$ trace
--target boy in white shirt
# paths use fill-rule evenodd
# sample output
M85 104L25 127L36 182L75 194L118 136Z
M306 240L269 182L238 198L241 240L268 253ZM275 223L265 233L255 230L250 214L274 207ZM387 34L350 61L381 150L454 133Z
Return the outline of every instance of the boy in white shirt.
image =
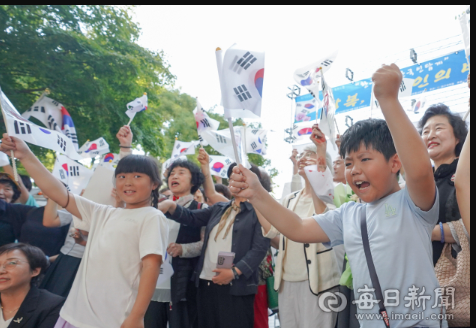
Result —
M277 204L269 195L262 190L253 174L243 167L237 168L231 178L231 191L240 197L245 198L274 226L291 240L303 243L326 243L330 247L345 244L353 274L358 308L358 318L362 328L381 328L386 325L393 328L420 327L439 328L441 324L446 327L446 322L442 322L440 315L444 312L440 306L439 285L433 268L431 239L432 231L438 219L439 205L430 159L421 138L398 101L398 94L402 79L402 74L396 65L384 66L373 75L375 97L379 102L387 123L381 120L371 120L359 122L349 129L342 137L341 153L346 165L346 179L352 189L365 204L347 203L337 210L303 220L294 213ZM362 232L360 224L362 216L366 220L369 233L370 247L388 312L389 322L385 323L380 315L372 281L364 252ZM408 182L405 190L401 190L398 181L398 174L403 164Z

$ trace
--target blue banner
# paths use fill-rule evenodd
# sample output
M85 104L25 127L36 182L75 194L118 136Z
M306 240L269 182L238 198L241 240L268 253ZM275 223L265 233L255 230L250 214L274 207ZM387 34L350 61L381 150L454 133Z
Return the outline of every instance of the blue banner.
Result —
M444 88L463 83L467 83L467 77L469 69L464 50L426 62L408 67L401 70L405 78L415 79L412 92L412 95L417 95L422 93ZM343 113L371 106L370 105L371 99L372 84L371 78L333 88L333 92L336 103L336 114ZM322 99L322 92L320 92L320 99Z

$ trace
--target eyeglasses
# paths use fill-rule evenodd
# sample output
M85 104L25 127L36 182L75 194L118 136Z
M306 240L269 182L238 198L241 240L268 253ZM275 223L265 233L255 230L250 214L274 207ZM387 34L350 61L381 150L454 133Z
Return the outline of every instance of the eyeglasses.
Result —
M25 261L17 260L10 260L3 264L0 264L0 269L2 268L8 271L11 270L15 269L18 265L18 264L22 262L26 263Z

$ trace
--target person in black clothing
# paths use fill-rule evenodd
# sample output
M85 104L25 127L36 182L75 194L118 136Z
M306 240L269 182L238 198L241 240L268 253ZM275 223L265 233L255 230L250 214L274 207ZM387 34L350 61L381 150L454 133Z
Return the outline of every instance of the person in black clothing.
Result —
M9 174L5 173L0 173L0 202L3 201L7 203L14 203L20 198L21 194L20 188L18 184ZM7 244L15 242L16 238L11 224L4 222L0 221L0 247ZM1 211L0 213L0 219L1 217Z
M429 154L435 165L435 170L434 175L440 198L439 225L435 227L433 234L433 250L434 264L436 265L441 256L445 242L448 243L455 243L447 222L457 221L461 219L461 216L456 197L456 191L454 183L457 166L462 149L467 137L468 131L467 125L459 115L453 114L447 106L443 104L438 104L430 107L425 113L419 124L423 140L427 146ZM441 230L443 228L444 232L444 241Z
M68 231L68 227L56 228L47 228L42 225L45 211L44 207L40 208L18 204L13 204L19 196L19 189L14 179L7 174L2 173L0 176L0 246L15 242L15 240L33 245L38 247L49 257L57 255L64 243ZM56 212L50 215L57 215ZM51 203L47 206L53 205Z
M170 328L198 328L197 300L197 289L191 279L199 258L203 244L200 227L196 227L181 225L171 221L169 227L169 237L175 240L169 240L168 252L172 257L172 265L174 273L171 279L171 290L157 289L154 295L144 320L145 328L166 328L169 321ZM205 180L198 166L188 161L178 160L171 165L168 171L168 185L173 195L173 201L191 210L208 207L194 200L194 195Z
M205 239L202 252L193 278L198 289L198 314L199 328L252 328L254 323L254 299L259 285L258 270L259 266L266 255L270 244L269 240L263 237L257 215L252 205L242 199L235 199L229 202L218 203L207 209L191 210L178 205L174 202L168 201L159 204L159 208L170 218L184 225L195 227L206 226ZM217 269L218 252L233 252L235 255L233 269Z
M21 243L16 244L10 244L0 247L0 300L1 304L0 313L0 325L9 327L36 328L54 328L59 317L59 313L65 299L61 297L44 290L39 290L36 285L40 276L43 274L47 266L45 255L39 248Z

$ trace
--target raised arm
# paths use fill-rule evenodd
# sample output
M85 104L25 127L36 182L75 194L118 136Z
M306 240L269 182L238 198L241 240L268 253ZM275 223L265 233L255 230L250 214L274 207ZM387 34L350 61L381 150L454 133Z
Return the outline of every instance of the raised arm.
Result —
M7 153L13 150L16 158L19 159L29 174L35 181L38 186L43 192L47 196L58 204L62 205L66 210L75 216L80 219L82 218L75 201L74 197L70 195L65 186L52 175L42 164L31 151L24 141L4 134L2 139L1 150Z
M458 203L461 215L464 223L469 234L470 232L470 206L471 202L470 193L471 189L470 174L471 170L470 163L470 132L468 135L461 154L456 173L455 184L456 191Z
M328 237L316 221L312 218L302 219L295 213L279 204L261 185L257 176L251 171L241 165L234 168L233 174L230 180L230 190L235 196L247 199L266 219L270 223L280 232L288 238L296 242L303 243L325 243L330 241Z
M208 154L202 147L199 151L198 161L200 162L201 166L201 170L205 177L205 181L203 185L205 190L205 193L211 205L215 204L219 202L228 202L229 200L221 194L216 192L215 187L211 173L210 168L210 158Z
M379 102L393 138L397 151L406 173L407 188L412 199L416 206L424 211L428 211L433 207L436 197L436 185L434 179L430 158L427 150L421 137L405 112L398 99L398 95L402 80L402 74L397 65L393 64L389 66L385 65L376 72L373 76L375 97Z
M120 146L120 157L121 159L127 156L132 154L132 146L133 134L131 128L128 126L123 126L119 131L116 136L119 142Z
M178 205L172 201L165 201L159 204L158 209L164 213L168 218L173 220L179 223L184 224L189 226L200 227L207 225L212 215L212 208L206 208L199 210L190 210Z
M61 221L58 214L58 207L56 203L52 200L48 199L46 205L44 209L43 222L43 226L52 228L55 227L60 227L61 225Z

